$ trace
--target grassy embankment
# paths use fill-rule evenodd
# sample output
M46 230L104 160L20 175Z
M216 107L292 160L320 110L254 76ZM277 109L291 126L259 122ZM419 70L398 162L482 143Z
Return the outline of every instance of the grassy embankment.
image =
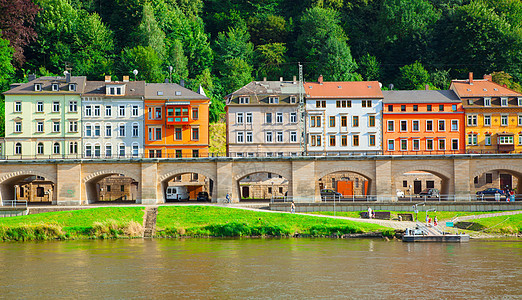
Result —
M381 232L385 235L393 235L393 230L377 225L340 220L297 215L251 211L238 209L206 206L165 206L159 208L159 213L157 219L157 236L170 237L186 236L199 237L277 236L292 236L296 234L304 236L326 236L372 232ZM142 225L144 212L142 207L108 207L62 212L57 212L6 218L0 218L0 240L37 240L97 238L128 238L141 236L143 229Z

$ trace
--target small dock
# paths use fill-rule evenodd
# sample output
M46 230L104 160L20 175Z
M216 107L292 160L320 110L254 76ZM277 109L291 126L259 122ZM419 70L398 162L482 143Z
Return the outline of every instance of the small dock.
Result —
M455 242L459 243L464 242L469 242L470 236L467 234L453 234L442 231L435 227L429 227L424 225L420 223L417 223L416 228L407 228L402 238L402 242Z

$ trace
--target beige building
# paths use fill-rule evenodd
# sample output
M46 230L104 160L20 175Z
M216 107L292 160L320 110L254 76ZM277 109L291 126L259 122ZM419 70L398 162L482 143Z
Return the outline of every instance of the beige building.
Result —
M227 96L226 114L227 136L227 156L231 157L280 156L295 156L301 153L300 141L301 135L299 128L298 108L299 104L299 90L297 81L253 81Z

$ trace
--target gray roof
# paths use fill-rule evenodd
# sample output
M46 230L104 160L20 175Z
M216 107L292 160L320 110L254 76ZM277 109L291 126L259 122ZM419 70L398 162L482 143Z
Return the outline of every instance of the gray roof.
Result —
M461 101L457 95L451 90L404 90L400 91L382 91L384 97L383 102L384 104L391 103L460 103Z
M247 95L251 96L254 95L271 95L286 94L297 95L299 91L298 90L298 82L288 81L253 81L227 96L238 95L236 96Z
M181 86L181 85L174 83L147 83L145 86L145 99L152 100L156 99L161 100L210 100L209 98L196 92L190 90Z
M70 82L66 82L65 77L55 76L47 76L45 77L40 77L36 79L26 83L22 83L16 86L9 90L3 93L6 95L15 94L35 94L33 93L42 94L79 94L83 93L86 81L87 80L85 76L71 76ZM69 91L68 83L77 83L76 91ZM43 86L41 91L34 91L34 83L39 83ZM59 84L59 91L52 91L51 86L54 82Z
M130 81L126 82L118 81L114 82L114 81L110 82L100 81L87 81L84 94L86 96L94 96L113 97L117 98L128 97L136 98L139 97L143 97L145 93L145 81ZM116 96L110 95L106 95L106 84L112 85L111 84L125 84L125 95L120 95Z

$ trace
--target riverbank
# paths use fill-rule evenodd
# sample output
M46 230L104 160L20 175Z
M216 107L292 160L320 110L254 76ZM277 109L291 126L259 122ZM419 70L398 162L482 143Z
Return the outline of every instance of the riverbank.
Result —
M155 237L254 237L265 236L278 237L301 236L315 237L330 236L352 236L356 234L370 236L394 236L395 230L380 225L302 215L281 213L274 213L213 206L159 206L158 211ZM104 207L89 209L13 217L0 219L0 238L4 241L28 241L32 240L120 238L131 238L142 237L143 229L144 207Z

